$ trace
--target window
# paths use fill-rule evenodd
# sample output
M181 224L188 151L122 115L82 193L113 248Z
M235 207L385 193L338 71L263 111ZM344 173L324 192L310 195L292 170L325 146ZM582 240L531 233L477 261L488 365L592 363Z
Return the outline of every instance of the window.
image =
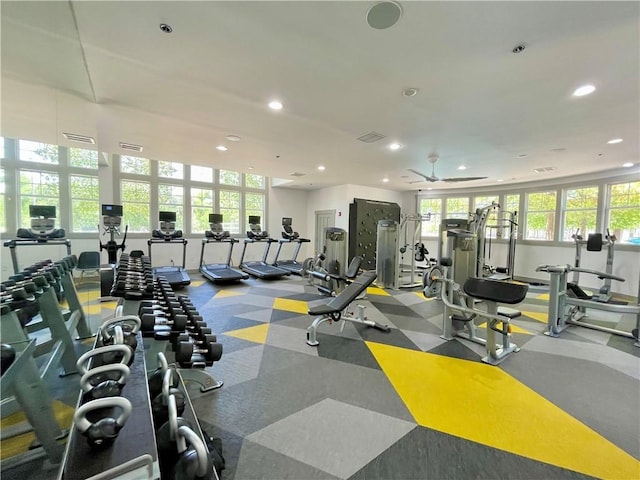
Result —
M264 194L258 193L251 193L247 192L245 195L245 218L246 224L248 227L248 217L252 215L261 217L262 227L264 229L266 224L265 213L265 198Z
M213 213L213 202L214 198L212 189L191 188L191 233L202 233L209 230L209 214Z
M630 183L614 184L609 186L609 207L607 216L608 220L607 225L611 233L614 234L619 242L640 245L640 182L628 182Z
M489 214L485 226L485 238L502 238L502 232L498 222L499 214L498 209L494 208L489 210ZM496 196L478 196L474 198L474 209L479 209L490 206L494 202L499 205L499 196L495 195Z
M526 223L525 239L534 240L554 240L556 201L556 191L550 191L546 192L539 192L527 194Z
M222 185L241 186L241 175L239 172L224 170L219 170L219 183Z
M467 219L469 216L469 197L453 197L451 198L447 198L446 203L446 218L460 218Z
M563 241L573 241L572 236L578 230L585 239L589 233L595 233L596 229L598 198L599 188L594 186L574 189L568 189L564 193L563 229L561 239Z
M428 216L428 220L422 220L422 229L421 233L422 237L437 236L439 235L439 230L441 219L442 199L421 198L419 205L419 211L421 215Z
M176 185L158 184L158 211L167 211L176 212L176 229L184 229L184 186Z
M223 229L228 231L232 234L240 234L240 191L229 191L223 190L219 192L219 213L223 215Z
M125 173L140 175L149 175L151 170L150 162L148 159L136 157L126 156L120 156L120 172Z
M5 184L6 186L5 177L5 170L0 168L0 233L6 233L6 222L5 191Z
M58 165L59 161L58 154L58 146L47 144L25 140L19 140L19 159L23 161L45 163L54 165Z
M150 232L150 183L146 182L126 180L122 180L120 184L121 192L121 202L123 206L123 224L128 224L130 232L146 233Z
M502 205L502 210L509 212L517 212L519 209L520 194L506 194L504 198L505 198L504 205Z
M71 205L73 214L71 217L71 228L73 232L97 232L100 215L99 204L99 186L98 177L92 176L74 175L70 175L69 180L71 199Z
M265 177L261 175L253 174L245 174L245 185L247 188L258 189L265 189Z
M19 170L20 184L20 222L23 227L28 228L30 224L29 205L50 205L56 207L56 214L58 218L60 217L59 192L59 176L57 173L41 171Z
M90 169L98 169L98 152L96 151L82 149L76 148L69 148L69 165L73 167L85 168Z
M192 181L195 181L207 183L213 183L213 169L208 167L204 167L192 165L190 168L190 176ZM208 230L208 223L207 228Z
M164 178L171 178L183 180L184 176L184 165L179 163L172 162L158 161L158 176Z

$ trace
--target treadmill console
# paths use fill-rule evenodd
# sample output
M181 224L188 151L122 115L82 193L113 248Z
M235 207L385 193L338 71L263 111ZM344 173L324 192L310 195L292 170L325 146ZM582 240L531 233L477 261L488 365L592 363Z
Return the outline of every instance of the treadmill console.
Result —
M295 240L299 238L299 233L292 230L292 217L283 217L282 220L283 231L282 232L282 238L288 240Z
M180 230L176 230L175 226L176 218L176 212L160 211L159 214L160 228L152 230L152 236L155 238L160 238L169 241L173 239L181 238L184 233Z
M222 229L223 218L222 214L209 214L209 222L210 230L205 232L205 236L208 238L212 238L219 241L230 237L230 232Z
M30 229L19 228L17 232L17 238L36 239L41 241L45 241L49 239L55 239L64 238L66 233L64 229L55 229L56 206L29 205Z
M249 216L249 225L250 229L247 233L248 238L258 241L268 239L269 235L267 231L263 231L260 224L261 218L260 216Z

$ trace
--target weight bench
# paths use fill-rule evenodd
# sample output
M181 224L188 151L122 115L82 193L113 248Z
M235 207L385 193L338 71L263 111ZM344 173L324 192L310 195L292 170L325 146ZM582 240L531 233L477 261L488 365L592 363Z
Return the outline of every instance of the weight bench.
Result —
M381 324L371 320L367 320L364 316L364 306L358 304L358 315L354 316L345 311L353 301L365 291L374 281L377 277L376 273L372 271L370 272L365 272L358 277L344 290L337 296L333 298L326 303L309 308L308 314L316 317L313 322L307 330L307 344L311 346L316 346L320 343L317 340L317 329L319 325L325 322L336 322L340 320L348 321L372 327L385 332L389 332L390 328L386 325Z

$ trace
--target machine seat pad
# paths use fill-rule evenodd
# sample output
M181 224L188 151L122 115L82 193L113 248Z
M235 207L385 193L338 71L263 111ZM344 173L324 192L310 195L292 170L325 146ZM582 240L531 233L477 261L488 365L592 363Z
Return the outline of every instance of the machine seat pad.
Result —
M324 315L341 312L363 292L369 286L370 286L377 277L377 274L373 271L369 271L363 273L337 296L333 298L326 303L309 308L308 314L313 316Z
M497 314L501 316L508 317L506 318L513 319L519 317L522 315L521 311L507 307L503 307L501 306L497 308Z
M501 303L512 304L516 304L521 302L525 299L528 289L528 285L522 284L511 283L483 278L474 277L470 277L464 284L463 288L466 294L479 299Z

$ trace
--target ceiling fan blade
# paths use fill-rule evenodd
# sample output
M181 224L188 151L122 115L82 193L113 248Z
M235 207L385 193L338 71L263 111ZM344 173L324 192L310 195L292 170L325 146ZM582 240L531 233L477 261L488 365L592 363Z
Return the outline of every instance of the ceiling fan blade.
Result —
M409 169L411 172L424 178L426 181L433 182L437 181L438 179L434 177L430 177L422 173L412 169Z
M451 182L458 182L471 181L485 179L489 177L483 176L479 177L461 177L445 178L441 179L441 181L453 183Z

